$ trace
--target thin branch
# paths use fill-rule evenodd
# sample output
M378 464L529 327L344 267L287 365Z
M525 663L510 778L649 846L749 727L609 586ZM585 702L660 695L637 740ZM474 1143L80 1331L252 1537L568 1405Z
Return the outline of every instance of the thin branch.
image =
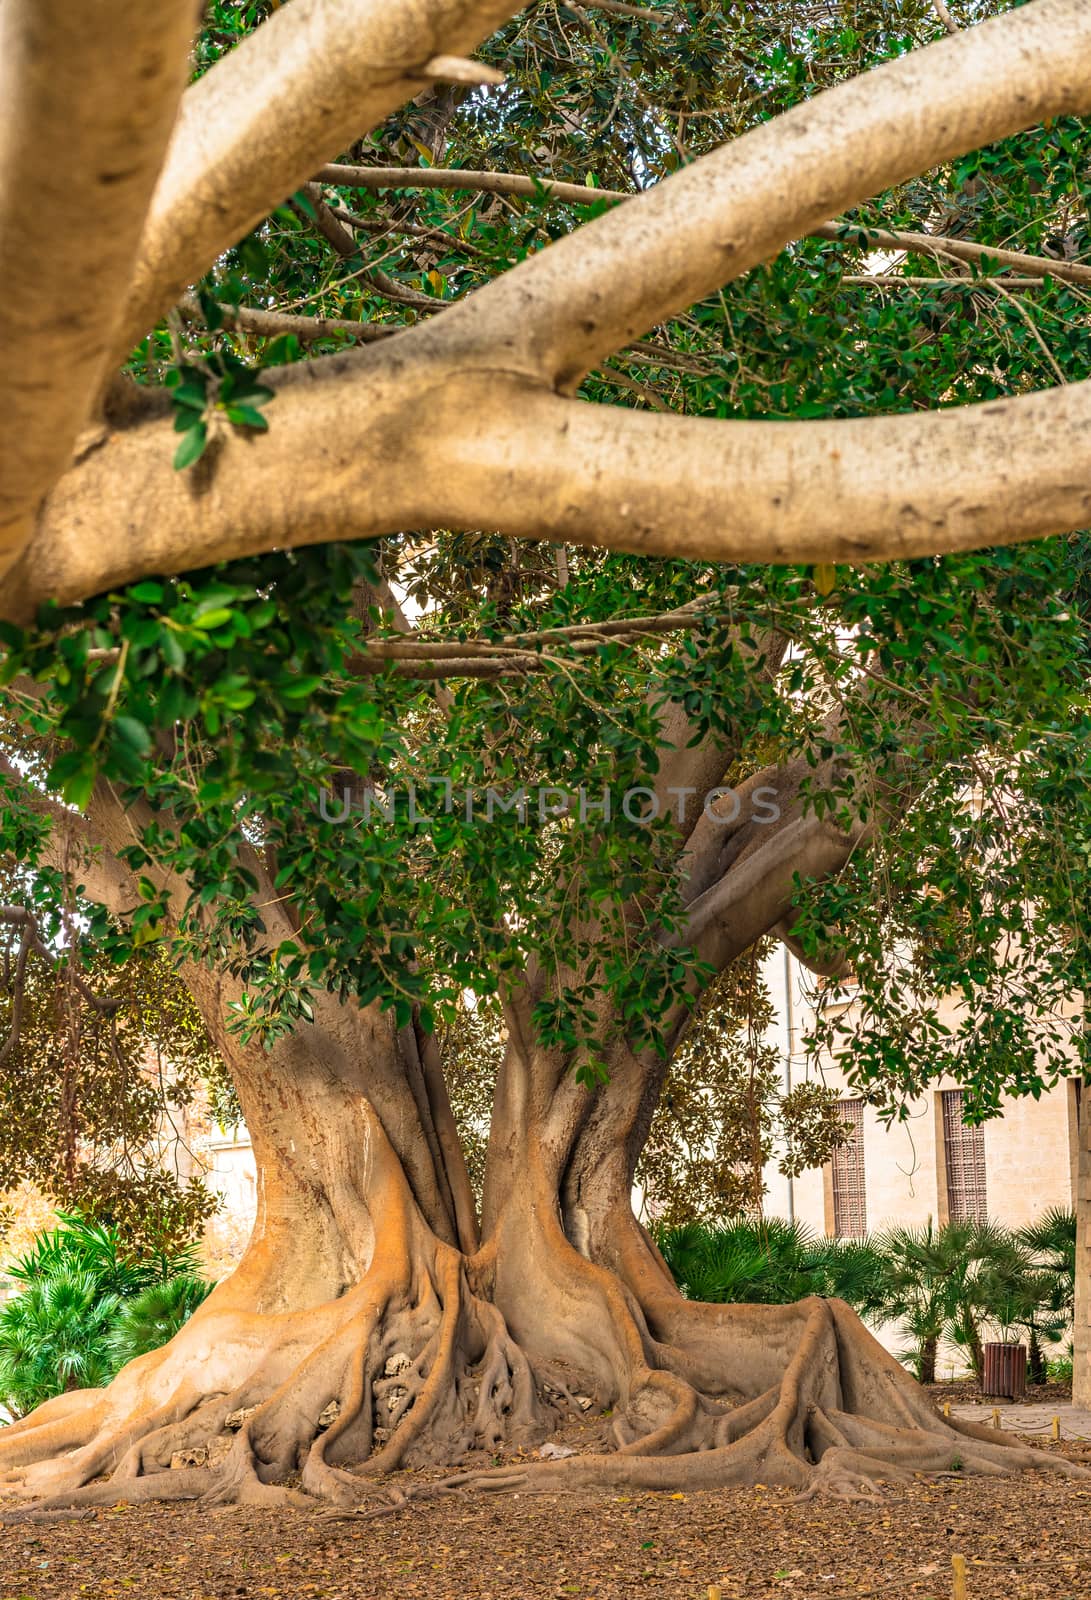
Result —
M312 343L338 336L347 336L361 343L371 342L389 338L405 330L396 325L340 319L288 314L241 306L237 307L221 303L218 307L224 327L230 331L241 331L267 338L293 334L302 343ZM203 323L205 317L199 302L187 296L179 303L179 309L187 321Z
M397 189L432 190L460 190L489 193L520 198L541 199L587 205L601 200L618 201L633 199L632 193L561 182L548 177L538 178L532 176L480 170L409 167L379 167L326 164L315 175L319 181L338 186L372 190Z
M565 183L549 178L491 171L432 168L367 167L328 165L318 171L318 180L334 185L380 191L386 189L441 190L476 192L559 203L588 205L603 201L618 202L637 199L652 191L630 192ZM869 248L948 256L976 265L984 261L1039 277L1051 276L1071 283L1091 285L1091 266L980 244L974 241L911 231L883 229L846 221L821 222L800 235L846 244L865 239Z
M33 954L50 966L56 966L61 958L44 941L38 922L26 907L7 905L0 907L0 925L22 929L13 978L13 1007L11 1027L0 1049L0 1064L4 1061L18 1042L24 1017L26 980L29 957ZM87 1004L102 1015L112 1016L124 1002L114 997L97 995L81 976L75 966L75 952L68 952L68 975L74 987Z
M929 288L967 287L972 290L991 287L1008 289L1041 289L1046 286L1044 278L1027 276L1004 278L989 276L970 277L961 275L950 277L905 275L891 272L871 274L845 274L839 281L840 285Z
M939 260L948 257L974 265L985 263L990 267L1010 268L1036 278L1052 277L1069 283L1091 286L1091 267L1080 264L980 244L974 241L902 230L881 229L854 223L830 222L811 230L811 236L844 243L865 241L869 249L895 250L932 256Z
M959 25L952 16L944 0L932 0L932 6L937 16L949 34L956 35L961 31Z
M647 8L627 3L623 0L581 0L588 8L625 17L630 17L660 26L676 23L680 20L676 13L664 11L654 11Z

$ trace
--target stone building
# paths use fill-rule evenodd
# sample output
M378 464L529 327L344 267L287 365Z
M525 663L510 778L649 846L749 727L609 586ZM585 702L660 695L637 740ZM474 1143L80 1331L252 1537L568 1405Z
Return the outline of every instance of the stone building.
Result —
M963 1123L961 1085L944 1077L910 1107L907 1121L888 1125L848 1082L835 1057L809 1063L803 1046L823 984L781 947L769 957L765 972L777 1012L776 1041L784 1065L786 1082L817 1074L840 1093L854 1136L825 1167L788 1180L771 1165L766 1171L766 1213L796 1218L821 1235L854 1237L890 1226L986 1217L1010 1227L1024 1226L1053 1206L1074 1208L1081 1086L1075 1079L1062 1082L1036 1100L1028 1097L1006 1100L1002 1116L974 1128ZM847 984L822 998L850 1020L855 1000L854 988Z

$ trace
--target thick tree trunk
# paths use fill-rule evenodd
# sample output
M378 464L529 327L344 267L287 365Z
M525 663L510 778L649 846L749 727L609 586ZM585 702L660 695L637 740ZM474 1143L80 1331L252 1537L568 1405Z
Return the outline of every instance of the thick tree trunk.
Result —
M1079 1147L1076 1192L1077 1237L1075 1273L1075 1301L1073 1325L1073 1403L1091 1409L1091 1109L1084 1089L1078 1126Z
M303 1493L340 1500L347 1494L337 1463L349 1461L388 1471L407 1462L459 1462L473 1447L492 1449L504 1438L544 1437L552 1423L538 1400L530 1369L490 1302L472 1289L474 1240L457 1236L476 1224L453 1197L462 1180L445 1165L425 1084L414 1094L415 1055L379 1013L320 1001L315 1026L300 1029L270 1053L241 1048L219 1029L253 1142L258 1172L258 1208L254 1231L239 1268L216 1289L169 1345L128 1365L106 1390L85 1391L50 1402L0 1436L0 1460L31 1492L71 1503L124 1497L258 1499L283 1497L269 1486L297 1478ZM205 975L190 974L208 1016L223 1016L222 996Z
M16 1515L51 1516L75 1506L141 1499L355 1503L377 1492L375 1479L404 1466L447 1465L464 1469L441 1484L388 1491L398 1500L458 1484L489 1488L611 1485L668 1488L762 1480L810 1492L874 1495L877 1483L921 1471L1045 1468L1082 1472L1062 1458L1020 1447L991 1431L942 1421L923 1392L842 1303L811 1300L784 1307L698 1305L684 1300L630 1205L630 1181L662 1070L617 1047L609 1085L591 1092L533 1042L524 1006L511 1009L511 1044L498 1084L481 1245L476 1244L444 1124L443 1097L420 1040L396 1033L381 1014L320 1000L314 1021L266 1054L221 1036L252 1134L259 1171L258 1221L243 1261L167 1346L128 1365L107 1389L63 1395L0 1434L0 1470L41 1504ZM593 1454L536 1462L519 1453L586 1408L611 1413L607 1442ZM206 1016L222 1017L224 994L206 975L190 974Z

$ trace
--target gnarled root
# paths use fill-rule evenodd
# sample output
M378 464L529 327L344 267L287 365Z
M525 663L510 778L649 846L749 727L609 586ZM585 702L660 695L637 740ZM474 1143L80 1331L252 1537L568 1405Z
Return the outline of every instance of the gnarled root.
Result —
M0 1434L0 1468L26 1495L43 1497L33 1517L126 1500L202 1498L210 1502L360 1505L379 1476L404 1466L451 1465L545 1438L569 1406L610 1408L613 1450L460 1472L415 1490L394 1488L389 1502L465 1488L530 1491L561 1488L680 1489L756 1483L868 1500L917 1473L999 1473L1031 1468L1091 1477L1088 1468L985 1429L940 1418L924 1392L842 1303L815 1299L788 1306L700 1305L683 1300L653 1261L647 1273L614 1250L609 1268L578 1253L548 1214L539 1231L524 1229L506 1266L486 1252L471 1261L410 1217L390 1230L353 1287L320 1305L262 1314L214 1293L169 1346L128 1366L108 1389L65 1396Z
M724 1330L725 1372L745 1339L730 1339L731 1312L742 1312L750 1326L766 1319L771 1337L778 1339L786 1316L803 1326L797 1347L779 1382L740 1405L697 1390L675 1374L651 1367L634 1376L632 1398L614 1423L617 1451L451 1477L444 1486L527 1492L562 1489L681 1490L756 1483L797 1489L802 1500L821 1494L864 1500L881 1499L885 1486L923 1474L958 1472L996 1475L1029 1468L1091 1478L1089 1469L989 1430L938 1417L926 1395L869 1334L847 1306L814 1299L792 1307L686 1307L704 1321L704 1312L715 1312Z
M235 1310L199 1312L169 1346L128 1366L108 1389L49 1403L24 1424L0 1434L0 1467L23 1494L41 1497L30 1516L117 1502L202 1498L210 1503L313 1504L316 1499L346 1506L360 1498L369 1476L407 1465L459 1462L472 1451L544 1438L557 1421L557 1409L539 1397L530 1367L495 1307L470 1291L465 1260L454 1248L429 1239L427 1248L400 1254L394 1267L380 1258L348 1294L315 1309L264 1316Z

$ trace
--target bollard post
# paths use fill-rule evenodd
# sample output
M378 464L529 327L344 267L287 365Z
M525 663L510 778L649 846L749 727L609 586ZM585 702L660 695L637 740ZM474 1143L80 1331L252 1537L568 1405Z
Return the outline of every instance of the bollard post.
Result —
M992 1425L995 1429L999 1430L1002 1426L999 1409L997 1408L993 1408L992 1413Z
M951 1415L951 1406L950 1401L945 1401L943 1407L943 1414L944 1418L949 1420Z
M1061 1438L1061 1425L1059 1416L1053 1416L1051 1423L1052 1438L1054 1442L1060 1442Z
M953 1554L952 1559L952 1600L967 1600L967 1573L966 1558L960 1554Z
M722 1588L718 1585L710 1585L708 1589L708 1600L722 1600Z

